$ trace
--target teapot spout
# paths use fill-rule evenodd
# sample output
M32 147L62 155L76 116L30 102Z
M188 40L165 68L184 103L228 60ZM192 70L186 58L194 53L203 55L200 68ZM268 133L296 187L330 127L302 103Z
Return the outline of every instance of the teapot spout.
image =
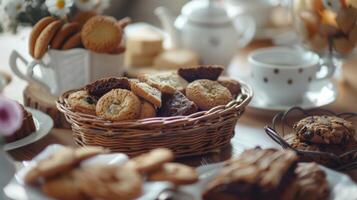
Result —
M179 31L175 26L175 18L172 14L167 8L163 7L157 7L154 12L161 22L163 29L169 34L171 42L171 47L175 48L179 46Z

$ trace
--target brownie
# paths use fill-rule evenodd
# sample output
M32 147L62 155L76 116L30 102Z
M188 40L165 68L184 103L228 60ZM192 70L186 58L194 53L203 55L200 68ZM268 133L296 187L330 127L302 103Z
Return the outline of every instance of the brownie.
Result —
M264 149L256 148L244 151L238 158L228 161L226 165L212 181L208 184L203 193L203 199L208 200L225 199L230 200L253 199L286 199L285 191L295 176L294 172L297 165L297 156L294 152L289 150L285 151L273 149Z
M173 94L164 94L162 97L162 105L160 109L158 111L158 115L161 117L178 116L182 116L189 115L195 113L198 109L196 105L193 101L191 101L182 93L178 91L177 91Z
M224 69L222 66L218 65L201 65L197 67L182 68L178 69L178 74L187 81L190 82L200 79L207 79L211 80L216 81L220 75L221 75L224 70Z
M84 88L88 91L89 95L95 96L95 97L99 98L113 89L125 89L130 90L130 86L129 81L128 79L124 77L118 78L112 77L110 77L106 78L100 79L88 85Z

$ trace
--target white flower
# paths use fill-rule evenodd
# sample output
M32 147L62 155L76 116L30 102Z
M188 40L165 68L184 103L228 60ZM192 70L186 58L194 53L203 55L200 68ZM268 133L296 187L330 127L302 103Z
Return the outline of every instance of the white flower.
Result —
M1 11L5 13L10 19L16 19L16 18L21 12L25 11L25 0L3 0L1 3Z
M46 2L45 3L48 8L48 11L52 14L57 16L62 17L66 16L70 11L70 8L73 4L73 0L46 0Z
M82 11L91 11L95 9L99 1L97 0L74 0L74 3L79 10Z
M111 0L97 0L97 4L95 10L96 12L100 14L104 12L103 11L109 7L111 2Z

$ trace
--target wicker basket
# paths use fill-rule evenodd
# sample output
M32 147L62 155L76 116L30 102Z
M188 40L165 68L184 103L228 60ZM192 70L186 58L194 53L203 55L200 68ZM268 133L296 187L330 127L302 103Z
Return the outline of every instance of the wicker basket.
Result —
M104 120L98 117L77 112L71 109L66 100L69 94L79 90L68 91L62 95L56 103L59 110L65 114L67 120L71 125L76 143L80 145L98 145L108 148L113 152L120 152L128 154L130 156L134 156L158 147L165 147L174 151L176 157L179 157L205 154L228 144L234 135L234 129L238 119L244 112L253 95L252 89L244 83L241 83L242 87L242 92L237 98L226 105L218 106L208 111L201 111L188 116L166 117L159 117L137 120L114 122Z

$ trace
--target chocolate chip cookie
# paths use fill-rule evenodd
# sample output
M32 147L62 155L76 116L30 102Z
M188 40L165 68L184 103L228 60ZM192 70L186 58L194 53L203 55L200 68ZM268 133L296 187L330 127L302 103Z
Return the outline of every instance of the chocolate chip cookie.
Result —
M113 89L100 98L97 104L96 108L96 112L97 116L101 117L108 120L115 121L120 121L125 120L136 119L139 117L141 110L141 103L139 98L132 92L128 90L122 89Z
M178 70L178 74L183 78L189 82L191 82L200 79L207 79L216 81L220 75L221 75L224 70L224 67L219 65L200 65L202 66L195 67L181 68Z
M87 85L85 88L88 92L91 95L95 96L99 98L113 89L123 89L130 90L130 86L129 81L127 78L123 77L118 78L112 77L108 77L110 78L106 78L100 79L92 83Z
M341 118L334 116L328 116L325 115L321 116L310 116L303 119L296 123L293 127L296 132L297 136L303 141L305 141L322 144L338 144L345 143L354 136L355 132L354 128L351 122L345 120Z
M177 116L181 116L181 115L185 116L197 112L198 108L194 102L189 100L185 95L178 91L177 91L173 94L167 94L163 96L163 103L162 107L158 110L158 115L162 117Z
M96 97L91 95L86 91L85 90L81 90L70 94L67 99L68 103L72 109L76 110L76 111L88 114L95 115L95 110L97 102L98 101Z
M233 100L233 98L229 90L225 87L220 84L216 81L212 81L207 79L201 79L193 82L188 85L186 89L186 94L187 98L194 102L201 110L208 110L219 105L224 105L228 103Z

